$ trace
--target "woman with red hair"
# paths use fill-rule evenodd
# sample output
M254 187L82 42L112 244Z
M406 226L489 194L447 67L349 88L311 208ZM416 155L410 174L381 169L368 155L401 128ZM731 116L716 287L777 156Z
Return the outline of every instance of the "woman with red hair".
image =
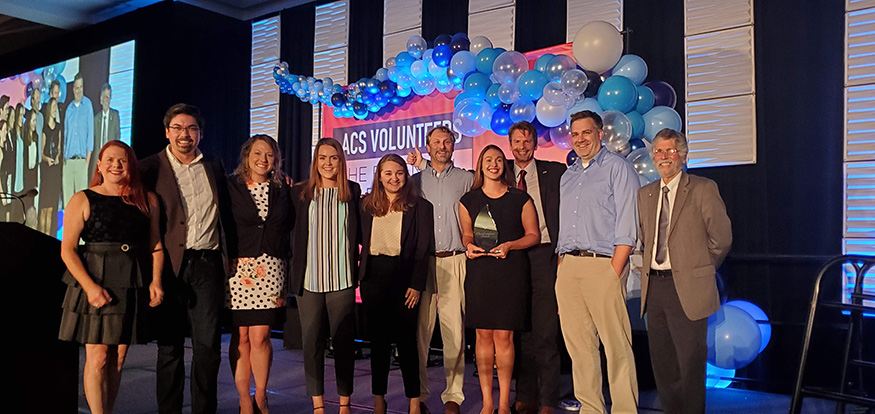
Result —
M129 343L146 343L145 324L141 319L146 306L156 307L164 300L161 279L163 249L160 240L158 223L159 211L157 196L145 191L140 181L135 156L131 148L121 141L109 141L99 152L97 168L89 188L74 194L65 210L61 256L68 269L62 280L69 285L64 299L59 339L85 344L86 358L83 378L85 395L92 413L112 412L121 379L121 371ZM80 238L86 243L79 247Z

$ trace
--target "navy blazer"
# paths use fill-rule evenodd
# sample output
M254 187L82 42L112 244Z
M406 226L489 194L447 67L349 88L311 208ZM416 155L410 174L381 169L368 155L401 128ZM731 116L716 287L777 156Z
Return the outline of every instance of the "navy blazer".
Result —
M307 250L309 242L309 208L311 201L305 200L301 197L306 182L295 185L291 190L291 200L292 214L294 218L293 249L290 283L291 292L297 295L302 295L307 262ZM359 245L361 241L360 214L361 191L358 183L348 180L351 197L348 207L347 237L349 246L349 253L350 263L348 268L354 271L357 267L359 252ZM353 282L354 286L357 286L358 279L354 273Z
M423 198L417 197L416 202L403 213L401 232L401 246L400 263L397 269L397 273L392 279L397 283L421 291L425 290L428 271L428 264L430 256L434 254L434 238L433 207L431 203ZM373 219L373 215L362 209L362 247L359 274L362 281L366 279Z
M228 227L228 254L229 258L246 257L258 257L265 253L271 256L279 258L288 258L291 253L290 234L294 220L294 211L291 205L290 186L284 182L280 184L271 181L268 190L268 213L264 221L258 214L257 206L242 176L232 175L227 181L234 227Z
M185 248L187 226L186 222L187 218L182 203L182 197L172 168L165 149L161 151L140 161L138 166L145 189L155 192L159 197L161 208L160 221L160 231L165 252L165 270L171 269L174 276L178 276ZM226 186L224 169L219 158L205 155L202 160L213 196L213 201L218 207L218 227L220 242L220 249L227 254L226 243L225 226L233 220L230 214L230 203Z
M555 244L558 239L559 223L559 190L561 177L564 173L567 167L565 165L558 162L533 159L538 175L538 182L540 193L541 205L551 243ZM506 166L512 173L514 170L514 159L510 158L507 162Z

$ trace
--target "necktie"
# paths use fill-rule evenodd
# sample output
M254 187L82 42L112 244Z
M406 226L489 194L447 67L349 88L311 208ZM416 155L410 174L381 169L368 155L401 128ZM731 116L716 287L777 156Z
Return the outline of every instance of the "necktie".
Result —
M527 187L525 179L526 174L526 170L521 170L520 173L517 185L517 189L528 192L527 191Z
M668 195L669 189L667 186L662 188L663 195L662 200L662 208L661 206L658 222L658 230L656 252L655 260L657 264L661 264L665 262L667 254L667 240L668 236L670 215L671 215Z

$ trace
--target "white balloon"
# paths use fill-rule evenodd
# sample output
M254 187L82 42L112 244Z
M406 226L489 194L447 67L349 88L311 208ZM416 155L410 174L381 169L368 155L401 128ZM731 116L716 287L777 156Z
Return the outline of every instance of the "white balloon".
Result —
M581 28L575 36L572 48L574 57L582 68L594 71L601 74L614 67L621 57L623 49L623 41L621 33L612 24L602 21L589 22Z
M558 126L565 122L567 111L566 107L562 105L557 106L551 105L544 99L540 99L537 103L536 108L537 119L541 122L541 124L547 127L553 127Z
M477 36L470 40L470 44L469 48L470 52L476 56L478 53L484 49L493 47L492 43L487 37L483 36Z

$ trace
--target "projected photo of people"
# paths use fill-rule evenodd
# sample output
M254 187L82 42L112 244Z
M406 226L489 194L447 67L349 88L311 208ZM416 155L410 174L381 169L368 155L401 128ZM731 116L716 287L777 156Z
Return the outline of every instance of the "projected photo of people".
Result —
M96 169L96 152L109 141L120 140L131 145L131 131L134 59L135 42L131 41L12 76L0 79L0 118L4 127L0 134L0 221L21 223L53 237L60 238L63 226L63 210L72 194L86 188Z

